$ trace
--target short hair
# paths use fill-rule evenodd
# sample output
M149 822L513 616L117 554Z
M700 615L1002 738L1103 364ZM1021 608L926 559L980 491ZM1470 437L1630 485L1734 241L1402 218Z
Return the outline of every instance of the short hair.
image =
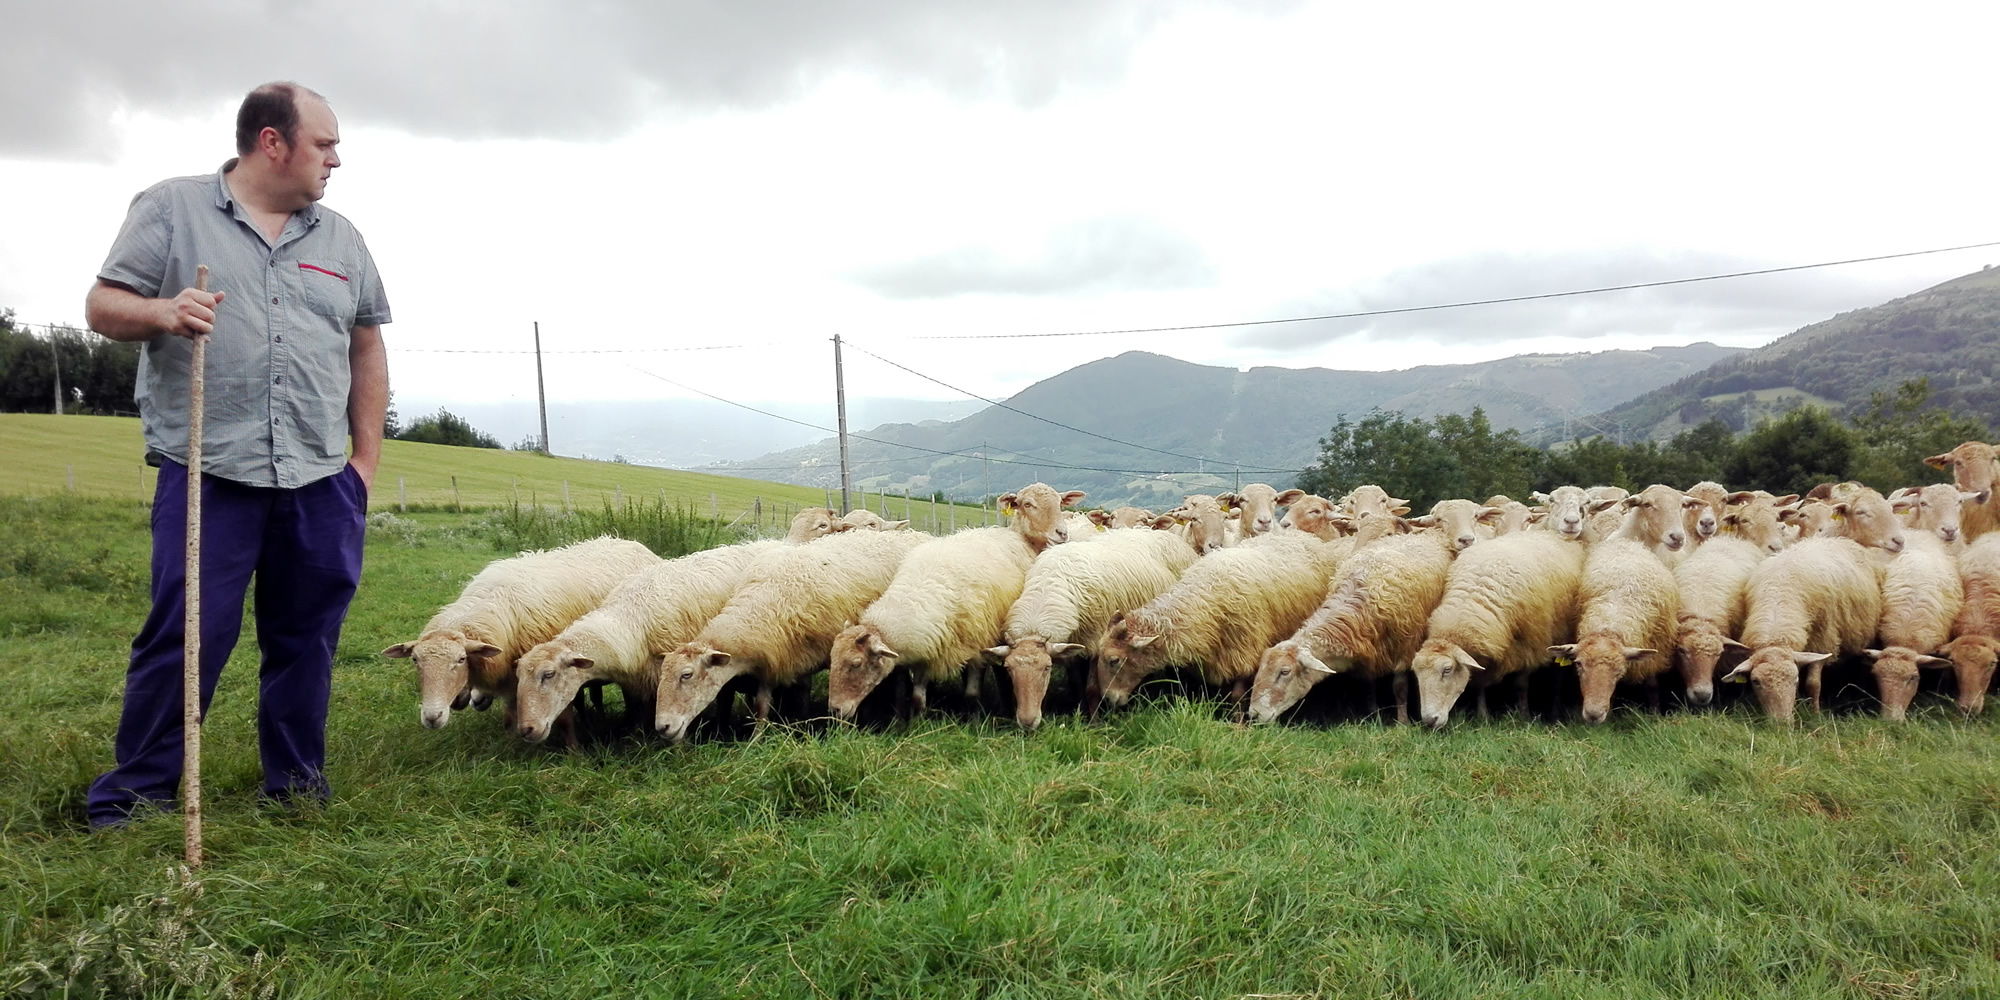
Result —
M248 155L255 149L257 138L265 127L276 129L289 145L296 145L299 122L298 98L301 93L324 102L322 95L295 83L281 81L264 84L252 90L240 106L236 121L236 144L239 155Z

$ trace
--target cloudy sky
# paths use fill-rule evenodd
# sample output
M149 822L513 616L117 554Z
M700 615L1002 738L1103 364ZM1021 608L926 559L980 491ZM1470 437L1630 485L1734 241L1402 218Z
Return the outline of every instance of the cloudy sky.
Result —
M586 4L361 0L335 8L241 0L111 2L20 5L0 42L8 94L0 108L0 303L26 322L81 322L81 301L134 192L166 176L211 172L230 154L232 115L244 90L267 79L293 78L327 95L341 119L344 161L326 197L367 235L392 298L391 369L399 401L534 399L530 339L540 321L551 396L579 400L685 396L670 380L738 400L832 398L831 336L970 392L998 398L1079 363L1140 347L1207 364L1383 369L1538 351L1580 351L1710 341L1747 346L1999 261L2000 247L1590 297L1371 318L1108 336L926 339L1219 324L1475 300L1848 259L2000 240L1991 40L2000 36L2000 4L1374 4L1176 0L599 0ZM850 351L849 393L953 398L954 392Z

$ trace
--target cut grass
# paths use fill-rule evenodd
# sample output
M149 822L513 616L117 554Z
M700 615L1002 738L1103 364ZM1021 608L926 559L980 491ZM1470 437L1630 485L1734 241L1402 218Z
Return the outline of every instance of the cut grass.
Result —
M366 576L339 649L331 728L333 803L297 814L259 810L253 718L255 652L239 649L207 724L207 870L183 940L166 941L131 900L167 892L182 828L169 816L97 837L81 831L82 786L108 762L125 647L143 609L144 513L135 503L0 500L0 640L12 710L0 722L0 969L30 961L107 968L115 947L78 945L97 928L156 958L138 981L99 978L138 995L218 993L269 978L284 996L1203 997L1982 997L2000 995L2000 743L1991 719L1966 721L1928 695L1905 726L1838 714L1779 730L1744 712L1654 717L1622 712L1602 728L1478 721L1443 733L1361 724L1240 730L1197 703L1156 702L1093 727L1057 718L1029 737L1002 723L930 720L896 731L770 732L756 741L668 748L636 736L573 754L527 746L501 732L497 713L463 713L441 732L420 729L408 664L379 659L495 554L486 522L444 514L409 514L410 528L371 531ZM56 554L74 543L106 574L101 582Z

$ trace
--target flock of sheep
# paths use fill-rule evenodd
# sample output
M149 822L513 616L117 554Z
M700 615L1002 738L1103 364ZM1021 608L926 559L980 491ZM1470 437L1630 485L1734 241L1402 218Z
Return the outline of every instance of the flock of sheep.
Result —
M1422 723L1441 729L1468 689L1482 715L1490 692L1509 678L1525 711L1530 671L1573 667L1585 722L1603 722L1618 684L1641 684L1656 703L1659 678L1677 670L1690 706L1709 705L1718 681L1747 682L1767 715L1789 721L1801 695L1819 708L1823 667L1838 657L1868 663L1883 717L1902 719L1926 666L1951 670L1962 712L1981 712L2000 643L2000 504L1990 503L2000 472L1994 445L1971 441L1928 461L1957 481L1882 494L1856 483L1828 484L1801 498L1719 487L1559 488L1524 502L1444 500L1420 518L1378 486L1361 486L1339 501L1256 484L1224 496L1192 495L1175 511L1066 511L1084 497L1037 483L998 499L1011 523L932 537L863 511L802 510L786 539L746 542L663 561L639 543L606 537L492 562L411 641L383 652L417 661L423 725L441 728L457 708L505 700L509 727L530 742L573 737L572 706L584 688L612 684L672 742L686 739L699 716L732 714L738 688L750 693L759 725L778 704L798 718L824 714L805 705L813 673L829 668L825 714L851 720L877 685L897 676L899 712L922 713L933 682L976 690L991 666L1007 671L1019 726L1035 729L1054 681L1087 713L1124 704L1145 679L1176 667L1227 693L1239 716L1270 723L1335 673L1391 683L1396 721L1407 721L1408 683L1415 676Z

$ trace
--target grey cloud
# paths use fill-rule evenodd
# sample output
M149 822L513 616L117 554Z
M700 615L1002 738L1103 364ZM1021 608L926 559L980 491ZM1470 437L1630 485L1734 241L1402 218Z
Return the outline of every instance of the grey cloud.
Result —
M438 136L588 138L617 135L655 111L687 113L766 106L794 98L831 75L852 71L897 85L927 87L964 97L1040 105L1071 89L1099 87L1118 78L1136 41L1178 9L1226 0L1013 0L772 0L736 2L608 0L585 4L363 0L336 7L253 0L208 0L179 4L120 2L28 4L10 12L0 57L16 87L33 83L35 99L16 94L0 104L0 155L63 157L105 154L110 109L122 106L172 113L230 103L266 79L294 79L326 94L346 117ZM1241 0L1233 6L1267 9L1296 6L1295 0Z
M983 245L956 248L853 275L856 284L892 299L935 299L970 294L1024 295L1031 296L1081 292L1184 288L1212 283L1214 271L1204 250L1189 238L1146 218L1115 216L1079 222L1051 232L1035 254L1013 256Z
M1835 267L1586 295L1250 328L1235 339L1244 346L1272 350L1300 350L1355 336L1376 340L1419 338L1444 343L1482 344L1527 337L1558 337L1585 340L1610 334L1673 331L1689 342L1780 328L1784 332L1850 309L1877 304L1916 291L1906 277ZM1325 315L1476 301L1767 269L1801 263L1692 252L1666 254L1630 251L1595 254L1523 255L1482 254L1427 263L1342 292L1290 304L1288 316Z

